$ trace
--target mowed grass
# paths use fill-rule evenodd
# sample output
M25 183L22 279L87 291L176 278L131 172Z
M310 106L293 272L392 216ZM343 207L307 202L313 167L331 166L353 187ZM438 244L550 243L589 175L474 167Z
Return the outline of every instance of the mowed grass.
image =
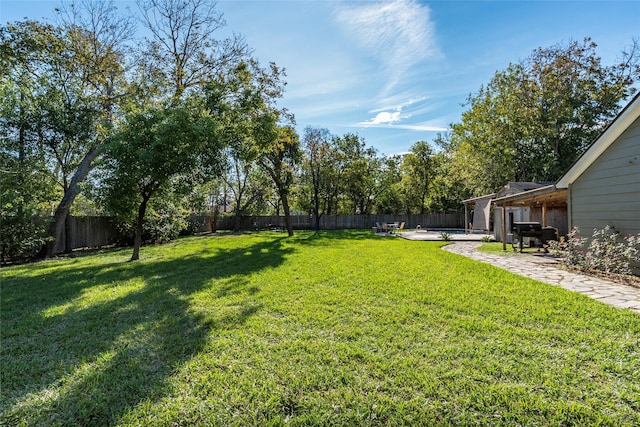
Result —
M640 315L613 308L583 296L524 278L441 250L442 242L418 242L357 232L298 233L293 239L278 233L192 237L161 246L143 248L141 261L129 264L130 249L113 251L2 269L1 425L156 425L160 426L225 425L640 425Z
M508 243L506 246L506 250L503 249L503 244L500 242L491 242L489 243L484 243L480 246L478 248L479 251L491 254L507 256L522 256L522 255L516 245L516 249L518 250L514 250L512 244ZM542 249L536 248L531 248L527 245L523 247L523 253L531 254L532 253L544 253Z

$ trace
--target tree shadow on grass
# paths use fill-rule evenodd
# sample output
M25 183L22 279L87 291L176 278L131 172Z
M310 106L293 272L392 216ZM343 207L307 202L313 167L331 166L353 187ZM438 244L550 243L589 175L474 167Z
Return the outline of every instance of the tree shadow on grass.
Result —
M217 332L239 327L260 311L259 288L249 285L248 275L282 264L293 249L283 247L281 239L255 243L231 249L219 249L175 259L71 268L29 277L3 280L2 299L2 397L0 424L49 425L105 425L114 423L143 400L158 400L166 394L169 378L187 361L204 349L209 338ZM192 295L205 290L218 299L233 298L233 303L205 315L192 308ZM97 289L105 296L98 301L82 301L84 293ZM51 286L59 286L52 301L46 297ZM66 271L62 280L59 271Z
M361 241L375 239L380 237L367 230L324 230L322 231L313 231L300 233L296 234L294 238L296 242L304 245L323 246L341 243L346 243L354 241Z

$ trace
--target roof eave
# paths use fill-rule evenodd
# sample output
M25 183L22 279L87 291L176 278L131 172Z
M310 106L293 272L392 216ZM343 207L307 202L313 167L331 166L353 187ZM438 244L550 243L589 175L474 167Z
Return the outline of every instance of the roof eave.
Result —
M546 200L551 200L555 201L564 200L566 203L566 191L563 189L559 189L554 185L550 185L544 187L499 198L492 200L493 204L501 206L506 206L520 204L525 205L534 202L543 202Z
M479 200L485 199L488 198L496 198L494 197L498 194L496 193L491 193L493 194L489 194L468 199L462 201L463 204L474 203Z

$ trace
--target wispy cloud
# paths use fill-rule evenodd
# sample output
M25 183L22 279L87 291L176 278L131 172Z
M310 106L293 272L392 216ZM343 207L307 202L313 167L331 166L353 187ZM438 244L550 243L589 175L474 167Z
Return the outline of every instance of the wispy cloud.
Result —
M427 99L426 97L418 97L420 98L411 97L408 99L402 96L396 96L394 97L390 97L381 101L380 104L384 106L371 110L372 114L373 113L381 112L389 110L396 110L400 111L417 103L421 103Z
M400 82L405 72L413 66L428 58L439 56L440 52L435 43L435 27L430 17L431 12L428 7L414 0L393 0L383 2L337 3L335 15L337 21L366 52L379 60L384 68L387 78L386 91Z
M395 126L393 128L402 129L415 131L426 132L445 132L450 130L449 128L436 125L430 123L429 121L425 123L413 124L403 124Z
M400 123L399 112L394 113L380 113L375 117L368 121L358 123L351 127L371 127L388 128L425 132L445 132L449 130L448 128L437 124L431 121L418 123Z

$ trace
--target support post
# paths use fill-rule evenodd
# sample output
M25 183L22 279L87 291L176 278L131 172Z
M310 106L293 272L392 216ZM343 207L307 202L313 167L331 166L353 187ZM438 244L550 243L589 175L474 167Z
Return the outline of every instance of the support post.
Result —
M464 203L465 211L465 234L468 234L468 223L469 225L468 216L468 204L466 203Z
M507 251L506 244L506 236L507 232L506 217L506 207L504 204L502 207L502 235L503 251Z

